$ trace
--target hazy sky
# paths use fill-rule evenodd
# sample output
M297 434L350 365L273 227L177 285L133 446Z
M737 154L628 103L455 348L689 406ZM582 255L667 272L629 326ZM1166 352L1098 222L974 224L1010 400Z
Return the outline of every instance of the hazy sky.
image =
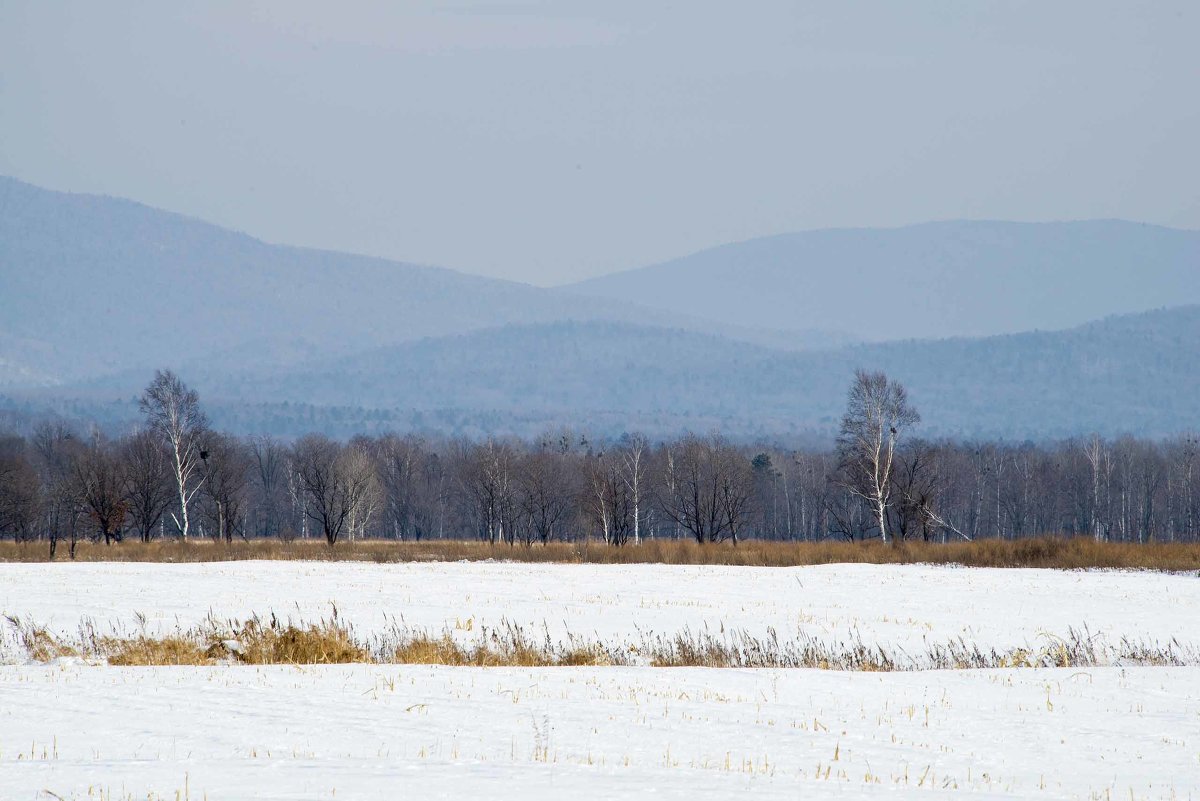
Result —
M684 2L106 3L0 0L0 172L51 188L119 195L237 228L269 240L375 254L549 285L648 263L728 241L805 228L886 225L959 217L1035 220L1118 217L1200 229L1200 2L1009 2Z

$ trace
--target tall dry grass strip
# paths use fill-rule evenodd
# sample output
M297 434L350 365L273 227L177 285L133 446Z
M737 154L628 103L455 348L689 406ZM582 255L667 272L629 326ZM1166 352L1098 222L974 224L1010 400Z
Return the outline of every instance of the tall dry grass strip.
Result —
M641 633L636 641L594 641L568 635L565 641L533 635L523 627L507 622L460 636L449 630L438 633L399 627L365 640L335 617L312 624L283 622L274 617L237 622L209 620L194 629L158 635L97 632L85 624L75 636L63 638L32 622L9 616L10 632L30 660L45 663L67 658L121 666L234 665L420 664L465 667L541 667L630 666L733 668L796 668L883 672L919 670L1123 666L1199 666L1200 650L1188 643L1122 640L1111 642L1084 629L1070 629L1065 636L1041 635L1036 642L1004 647L984 647L961 638L926 644L917 652L861 640L856 634L837 639L820 639L804 633L784 640L773 629L759 637L744 631L713 632L685 630L669 635Z
M703 545L683 540L655 540L619 548L594 542L556 543L545 545L497 545L467 541L431 541L419 542L370 541L339 544L331 549L322 542L265 540L222 543L208 541L100 544L83 542L77 550L76 561L191 562L262 560L356 561L373 563L502 560L518 562L616 564L649 563L692 565L795 566L841 563L904 564L921 563L992 567L1031 567L1067 569L1110 568L1180 571L1200 571L1200 543L1112 543L1083 538L1042 537L1017 540L987 540L941 544L914 542L889 547L877 542L779 542L757 541ZM0 544L0 562L43 562L48 558L46 544L4 542Z

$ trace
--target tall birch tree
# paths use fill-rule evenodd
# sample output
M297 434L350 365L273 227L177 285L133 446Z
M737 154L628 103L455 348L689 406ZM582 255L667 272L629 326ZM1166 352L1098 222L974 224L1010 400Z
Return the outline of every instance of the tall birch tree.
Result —
M841 465L840 482L849 492L865 501L871 508L883 542L889 542L887 520L892 501L892 472L897 444L907 429L921 421L918 412L911 406L905 388L898 382L890 379L882 372L872 372L856 370L855 379L848 394L847 408L842 420L837 444Z
M175 487L179 506L179 513L171 515L183 539L187 540L190 525L189 512L192 500L201 487L201 442L208 427L208 419L200 407L198 392L187 387L171 370L158 370L139 401L139 408L146 417L149 428L164 442L170 454Z

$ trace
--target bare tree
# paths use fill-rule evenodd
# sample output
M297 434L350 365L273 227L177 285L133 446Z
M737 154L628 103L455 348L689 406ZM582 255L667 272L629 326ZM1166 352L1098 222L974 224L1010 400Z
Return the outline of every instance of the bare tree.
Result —
M139 408L146 417L150 429L160 437L170 452L179 503L179 516L171 514L184 541L189 535L189 507L192 499L200 487L200 459L201 441L208 426L207 418L200 407L198 394L189 388L170 370L159 370L144 392L139 402Z
M360 513L374 487L375 478L368 459L362 458L358 451L349 449L322 435L310 434L300 439L294 446L293 455L296 473L305 498L305 514L320 525L328 545L335 545L351 519Z
M512 527L516 505L516 483L512 474L516 457L515 449L508 443L489 438L485 443L465 449L460 458L460 485L471 502L477 522L480 536L493 544L515 536Z
M72 466L76 453L82 446L71 427L60 421L46 421L35 427L33 435L33 446L38 458L38 472L42 488L43 500L43 519L49 541L50 559L55 557L59 539L65 534L68 538L70 558L74 560L80 521L83 514L83 505L72 479Z
M893 517L895 524L892 528L894 539L902 542L919 533L923 541L930 541L941 526L941 519L935 510L941 488L942 478L938 468L936 448L921 440L914 440L897 453L892 479L896 501L893 505Z
M587 478L588 488L584 507L601 533L603 541L607 544L621 546L627 543L634 529L633 494L625 476L620 455L602 452L593 456L588 464Z
M265 436L251 438L248 447L253 462L252 483L255 494L255 508L257 515L256 533L261 536L272 536L280 532L281 507L286 500L287 488L287 470L286 449L278 440Z
M78 453L73 463L73 477L88 516L94 521L106 545L121 539L123 525L128 513L128 504L125 497L123 477L121 467L111 446L96 435L90 446Z
M381 505L384 527L390 536L402 540L410 537L419 540L438 530L443 515L445 475L442 461L436 453L430 451L421 439L411 436L403 438L390 434L378 439L370 449L375 458L381 487Z
M525 455L520 464L520 474L518 480L518 503L525 520L526 543L531 544L536 539L544 545L561 533L561 528L567 520L572 507L575 492L572 486L569 464L563 453L552 451L544 447Z
M844 485L831 481L823 499L825 516L827 521L825 534L853 542L856 537L861 537L865 528L864 518L870 519L870 511L858 496L846 489Z
M858 370L848 395L847 408L842 420L837 444L841 467L840 478L842 486L871 505L883 542L889 542L887 520L892 501L892 472L897 444L907 429L920 421L920 416L910 404L904 387L881 372Z
M1196 535L1200 518L1200 511L1197 507L1200 500L1200 492L1197 492L1197 480L1200 475L1200 437L1193 433L1184 434L1170 449L1171 477L1169 483L1177 489L1177 520L1170 533L1180 535L1185 539L1191 539Z
M171 458L160 439L153 432L143 431L130 436L122 445L122 470L124 490L131 523L142 542L149 542L171 502L173 495L171 476Z
M248 449L243 443L234 437L218 434L209 434L206 438L201 453L204 495L209 503L209 519L214 525L213 536L226 542L231 542L235 533L245 537L245 515L244 508L253 461Z
M753 490L753 483L750 462L716 435L705 440L689 435L676 445L668 448L663 492L659 502L669 519L687 531L700 543L711 543L729 539L736 543L747 522Z
M37 528L42 505L41 484L24 440L17 437L0 437L0 535L11 533L18 542L32 539Z

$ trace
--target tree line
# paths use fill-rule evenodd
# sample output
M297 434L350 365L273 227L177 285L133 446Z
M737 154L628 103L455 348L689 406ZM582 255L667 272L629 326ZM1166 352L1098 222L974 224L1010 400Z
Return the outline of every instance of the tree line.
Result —
M80 431L60 421L43 421L29 435L0 435L0 536L46 543L52 558L63 541L73 557L78 542L202 538L321 538L329 544L368 538L403 540L466 538L518 545L592 539L617 547L651 538L690 538L701 543L733 542L749 537L783 540L876 539L893 542L1066 534L1129 542L1196 541L1200 532L1200 439L1191 435L1160 441L1090 437L1051 443L928 441L913 434L920 419L902 385L881 373L857 372L834 448L795 450L732 443L718 435L689 435L657 443L635 433L600 443L566 430L530 440L490 438L479 441L384 434L339 441L314 433L289 443L269 437L237 437L212 430L196 393L170 371L159 371L139 400L144 424L120 438Z

